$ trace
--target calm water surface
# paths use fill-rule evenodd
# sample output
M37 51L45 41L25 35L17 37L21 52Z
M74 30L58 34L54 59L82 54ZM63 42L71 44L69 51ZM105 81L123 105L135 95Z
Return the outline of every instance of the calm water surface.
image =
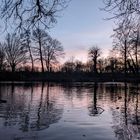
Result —
M79 83L65 84L43 83L26 84L20 83L0 83L0 99L8 101L5 103L0 102L0 140L140 140L140 85L123 83Z

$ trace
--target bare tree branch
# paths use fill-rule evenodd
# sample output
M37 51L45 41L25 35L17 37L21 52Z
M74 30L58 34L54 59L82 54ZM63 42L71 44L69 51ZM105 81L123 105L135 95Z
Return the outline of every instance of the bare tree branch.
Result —
M57 22L57 17L59 12L66 8L68 3L71 0L2 0L0 3L1 10L0 12L1 18L5 20L6 22L7 23L11 21L13 21L16 25L17 29L28 28L35 28L39 23L41 27L47 28L51 27L53 24Z

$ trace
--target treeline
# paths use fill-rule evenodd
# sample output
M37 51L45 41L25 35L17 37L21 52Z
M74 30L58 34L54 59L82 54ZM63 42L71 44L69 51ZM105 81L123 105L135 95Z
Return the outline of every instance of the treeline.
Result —
M47 71L51 71L51 67L55 66L58 62L59 58L63 56L64 54L63 46L61 44L57 39L53 39L47 32L41 29L37 28L35 31L34 29L32 33L28 30L19 35L17 34L7 34L7 35L4 41L0 43L0 71L13 71L11 72L20 71L39 71L39 67L41 67L41 70L42 72Z
M26 5L26 0L23 0L19 2L10 0L4 0L1 4L1 9L0 14L2 19L6 25L11 25L11 22L17 24L13 24L16 32L19 31L23 33L19 34L7 34L5 40L0 43L0 72L21 72L25 71L30 72L61 72L66 73L79 72L99 74L100 73L130 73L138 75L140 70L140 20L139 15L140 2L137 0L105 0L104 2L105 6L104 10L111 13L113 17L109 19L115 19L116 27L114 30L113 39L113 47L108 56L105 58L102 57L102 50L98 46L94 46L89 49L87 53L88 53L89 59L87 63L71 59L60 65L60 58L63 58L64 54L64 49L62 45L58 40L51 37L46 31L48 29L54 25L57 21L57 17L60 11L64 9L68 6L69 0L48 0L33 2L35 1L29 1L29 6Z
M61 69L61 71L66 72L92 72L96 74L103 73L125 73L125 71L130 74L138 74L140 70L140 58L138 55L138 59L136 62L135 57L136 57L133 49L131 51L131 55L127 60L127 65L125 68L125 62L124 58L122 54L123 53L122 51L118 51L118 49L114 48L111 50L110 50L109 54L106 58L102 57L102 53L100 48L96 46L90 48L88 52L89 57L89 61L85 63L80 62L82 61L76 60L75 61L72 59L64 63Z
M119 28L115 30L114 37L114 45L112 49L106 58L103 57L103 53L100 47L94 45L87 51L88 55L88 61L85 63L79 60L69 59L65 63L60 65L61 58L65 56L64 49L60 41L51 37L45 30L38 28L32 31L28 30L24 30L21 34L7 34L7 35L4 41L0 43L0 72L43 72L41 73L48 72L55 72L72 73L76 72L77 73L92 73L96 74L107 73L120 73L139 74L140 68L140 36L139 27L133 24L133 28ZM126 30L129 30L129 34L125 34Z
M82 61L76 60L72 58L68 60L63 64L60 65L60 58L63 59L64 55L65 55L63 46L62 45L57 39L54 39L44 30L37 28L37 29L32 31L32 33L30 30L26 30L20 34L7 34L7 35L4 41L0 43L0 71L3 72L24 72L22 71L29 72L55 72L72 73L76 72L81 73L93 73L97 74L102 73L125 73L125 72L134 74L138 74L140 70L140 54L139 45L138 41L137 32L133 32L132 37L129 42L129 47L127 46L128 51L127 54L127 59L124 57L126 52L121 45L115 46L110 50L109 54L106 58L102 57L103 53L101 49L97 46L94 46L89 49L87 53L88 53L89 58L87 62L83 63Z
M115 49L120 52L121 57L122 55L124 65L124 69L125 75L127 72L129 67L133 73L139 73L139 65L140 47L140 10L139 12L140 6L140 1L138 0L105 0L104 2L105 6L103 10L107 11L108 12L112 15L112 17L107 19L113 19L115 20L116 28L112 31L114 31L113 38L114 38L113 42L114 48Z

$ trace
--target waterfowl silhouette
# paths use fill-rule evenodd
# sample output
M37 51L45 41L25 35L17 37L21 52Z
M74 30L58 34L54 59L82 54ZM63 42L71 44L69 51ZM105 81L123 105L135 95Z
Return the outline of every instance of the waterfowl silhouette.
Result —
M6 103L8 101L4 100L1 100L0 98L0 103Z

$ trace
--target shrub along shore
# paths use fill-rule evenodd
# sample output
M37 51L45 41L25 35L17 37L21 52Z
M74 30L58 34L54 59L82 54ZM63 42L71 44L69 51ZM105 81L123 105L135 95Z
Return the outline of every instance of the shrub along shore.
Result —
M0 72L0 81L30 81L32 82L36 81L51 82L126 82L124 81L131 82L135 82L139 83L140 81L140 75L128 74L125 75L124 73L102 73L98 74L82 72L80 73L75 72L71 73L57 72L43 72L45 73L37 72L4 72Z

